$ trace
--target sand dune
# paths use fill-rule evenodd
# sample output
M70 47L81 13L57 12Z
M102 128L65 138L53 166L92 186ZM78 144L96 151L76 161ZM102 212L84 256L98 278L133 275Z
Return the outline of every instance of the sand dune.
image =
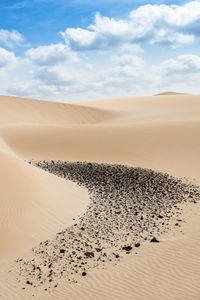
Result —
M89 202L88 191L84 188L28 164L25 160L52 160L83 161L105 163L115 163L154 169L180 177L188 177L200 184L199 160L200 146L200 95L186 95L167 93L150 97L141 97L122 99L112 99L85 101L73 104L68 104L0 96L0 174L1 178L0 223L0 299L32 299L30 292L23 290L16 280L16 266L13 259L21 257L40 242L52 238L58 232L73 223L73 218L82 214ZM138 255L132 254L126 257L115 266L111 264L103 270L98 268L93 270L87 278L82 278L78 285L70 285L62 278L58 289L49 293L38 289L37 299L99 299L103 300L118 299L177 299L196 300L200 299L199 283L200 279L200 264L199 260L200 238L199 203L194 206L186 205L184 211L186 223L181 226L182 233L172 232L163 235L159 245L146 244L138 251Z
M83 124L87 123L91 124L100 122L113 117L112 112L103 109L93 108L83 108L82 106L69 104L57 103L45 101L26 99L14 97L4 96L0 96L0 105L1 109L0 114L0 124L4 125L7 124L36 124L40 125L47 124Z
M194 118L194 120L158 121L153 121L130 124L105 124L89 126L88 125L80 126L75 125L65 126L53 126L32 127L34 126L4 128L2 131L2 136L4 140L20 157L28 159L61 159L75 161L86 161L127 164L134 166L140 166L168 172L174 175L179 176L199 177L199 172L200 162L196 159L200 150L200 144L198 139L200 128L200 121ZM188 152L190 157L188 160Z

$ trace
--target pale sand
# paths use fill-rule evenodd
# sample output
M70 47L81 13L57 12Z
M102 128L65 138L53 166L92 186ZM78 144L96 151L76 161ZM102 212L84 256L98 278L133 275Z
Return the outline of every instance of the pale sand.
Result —
M87 101L76 104L64 104L38 101L1 96L0 101L0 126L1 195L0 210L1 234L0 253L2 261L0 270L1 274L0 287L0 299L34 299L19 287L14 271L8 274L8 269L14 258L24 253L39 242L51 237L62 228L66 228L72 221L73 217L82 213L89 202L87 191L70 182L65 181L27 164L23 159L59 159L71 161L88 161L127 164L131 166L139 166L167 172L176 176L194 178L200 185L200 164L199 160L200 146L200 96L184 95L177 94L135 98L92 101ZM117 266L110 265L104 270L95 269L87 278L83 278L78 285L72 286L65 282L55 291L48 293L41 290L36 299L163 299L200 299L200 262L199 258L200 244L200 220L199 216L200 210L199 203L194 206L190 205L185 209L187 223L182 225L183 234L171 232L162 237L162 243L157 244L148 244L141 248L138 255L131 255L119 262Z

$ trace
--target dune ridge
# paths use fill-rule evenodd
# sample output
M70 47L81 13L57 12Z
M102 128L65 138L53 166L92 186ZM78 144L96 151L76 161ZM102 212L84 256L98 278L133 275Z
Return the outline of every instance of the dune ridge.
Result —
M115 114L109 111L100 108L84 107L80 105L75 105L68 103L60 103L37 100L19 98L17 97L4 96L0 96L0 104L1 108L0 115L0 125L11 124L32 124L36 125L55 124L91 124L100 122L108 119L114 117Z
M167 92L162 92L155 95L161 96L161 95L165 96L174 95L189 95L187 93L183 93L177 92L165 91Z

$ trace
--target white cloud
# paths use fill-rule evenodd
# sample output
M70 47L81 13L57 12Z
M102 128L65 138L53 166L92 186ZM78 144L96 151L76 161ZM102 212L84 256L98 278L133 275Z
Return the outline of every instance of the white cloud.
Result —
M73 62L77 62L78 58L76 54L71 51L67 45L61 44L51 44L53 45L44 46L40 46L36 48L32 48L30 49L26 52L26 56L36 64L40 66L49 66L53 65L62 64L66 62L67 61Z
M115 66L112 71L112 73L115 78L118 77L130 77L134 78L143 77L141 76L142 74L140 73L144 73L145 67L145 63L143 59L136 55L124 54L125 55L118 56L114 56L112 59L115 64Z
M71 38L71 43L75 45L71 48L75 48L76 50L76 44L79 45L81 46L79 47L85 47L89 46L94 42L96 37L96 33L94 32L79 28L75 29L76 28L69 28L65 31L67 32L61 32L61 35L65 38L66 36L70 36Z
M54 66L39 66L33 63L29 58L23 59L16 58L18 63L11 70L8 65L4 64L4 68L0 68L0 86L1 94L12 94L18 96L52 100L65 100L69 101L85 99L90 99L107 97L143 95L149 95L164 90L179 90L185 92L200 92L199 88L200 68L200 56L192 55L181 55L176 58L166 60L156 65L146 61L138 55L123 54L121 55L114 55L103 64L101 62L94 62L90 65L87 59L82 60L75 64L68 64L68 62ZM106 59L106 54L102 59L102 61ZM10 61L10 56L7 60Z
M194 54L193 47L172 51L171 48L192 43L196 37L200 35L200 1L194 1L181 6L153 5L145 5L133 11L126 20L117 20L113 18L104 17L99 14L96 15L95 22L86 29L78 28L69 28L61 34L66 40L66 44L53 44L30 49L25 52L25 56L18 57L12 52L0 47L0 88L1 94L10 94L27 97L52 100L75 100L122 96L141 95L153 94L163 90L179 90L185 92L200 92L199 84L200 72L200 56L189 54L183 55L183 51ZM1 40L8 44L12 40L11 46L22 41L18 38L5 38ZM155 44L170 46L167 52L160 47L154 47ZM97 50L92 52L81 52L81 50ZM152 45L145 48L145 44ZM104 52L109 49L113 52ZM170 59L170 50L172 55Z
M0 29L0 43L5 45L11 48L16 45L20 45L23 40L23 36L18 32L14 30L13 31L3 30L5 29Z
M14 53L6 50L6 49L0 47L0 68L10 67L14 67L12 66L17 63L17 59Z
M114 36L116 36L126 34L127 30L129 29L128 26L129 25L127 21L121 20L117 21L113 18L103 17L99 14L97 12L95 19L95 24L89 26L90 29L97 33L108 33Z
M142 6L135 10L131 12L130 16L133 21L137 24L144 25L144 26L152 24L153 25L159 22L160 24L164 23L171 26L180 27L187 26L194 23L200 19L200 1L193 1L187 3L183 5L170 5L172 6L164 5L153 5L149 4L144 6Z
M170 6L166 5L144 5L131 12L128 19L122 20L115 20L115 19L102 16L98 13L96 15L94 24L88 26L88 29L74 28L69 28L64 32L61 33L68 45L75 50L103 50L126 44L134 44L141 43L171 45L169 46L176 47L185 44L190 44L194 41L195 37L200 35L200 1L192 1L181 6L175 5Z
M34 73L34 77L37 79L38 79L44 83L49 86L69 86L74 84L74 80L69 71L69 70L66 69L62 67L55 67L51 68L47 67L42 67L44 68L40 68Z
M181 55L176 58L178 59L169 59L161 63L161 68L165 75L171 76L172 75L184 75L187 73L193 73L200 72L200 57L195 55Z

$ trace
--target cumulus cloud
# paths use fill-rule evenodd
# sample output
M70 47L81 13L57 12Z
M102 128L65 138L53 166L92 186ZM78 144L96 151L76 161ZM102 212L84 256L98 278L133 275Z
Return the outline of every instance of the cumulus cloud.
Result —
M61 33L67 44L60 43L28 49L22 57L18 57L12 52L0 47L0 85L1 93L52 100L76 100L109 97L153 94L163 90L179 90L185 92L199 92L200 64L200 56L187 53L194 53L193 46L172 51L171 48L183 45L191 45L195 38L200 37L200 1L195 1L182 5L144 5L131 12L127 19L121 20L106 17L96 14L94 23L86 29L80 28L70 28ZM5 38L6 34L4 31L4 43L13 45L21 42L20 38ZM168 52L162 50L158 45L168 45ZM84 52L84 50L95 50L92 52ZM107 53L103 50L113 50Z
M124 54L125 55L115 56L112 59L115 64L115 66L113 69L112 73L114 77L137 77L137 78L141 76L141 72L143 73L146 65L143 59L136 55Z
M16 30L10 31L2 29L0 29L0 43L5 45L6 46L11 48L15 46L16 45L20 45L23 40L23 36L18 32Z
M0 47L0 68L3 68L13 66L17 61L17 59L14 53L6 50L6 49Z
M94 24L90 25L87 29L77 28L67 28L65 32L60 32L67 44L74 50L102 50L126 44L135 44L139 43L158 44L168 45L172 47L175 47L186 44L190 44L194 41L195 37L200 35L200 1L192 1L181 6L175 5L152 5L150 4L142 6L131 12L128 19L122 20L117 20L103 16L98 13L96 15Z
M45 68L41 68L35 72L34 77L40 80L47 85L52 86L67 86L72 85L74 84L74 80L67 69L61 67L49 68L43 67Z
M53 100L72 100L90 99L107 97L143 95L154 94L163 90L179 90L185 92L199 92L200 62L200 56L192 55L180 55L175 58L166 60L156 65L146 61L139 55L123 54L119 55L114 55L103 65L100 61L99 65L93 61L93 65L87 65L87 60L82 60L74 65L65 64L53 66L39 66L35 64L28 58L19 61L11 71L8 66L4 63L4 67L0 69L0 85L1 93L34 98ZM105 58L106 57L102 57L102 62Z
M65 39L67 35L68 36L71 37L71 45L73 49L78 50L80 45L80 49L82 47L90 47L94 42L96 38L96 33L94 32L79 28L75 29L76 28L69 28L65 31L67 32L61 32L61 34ZM77 43L77 47L76 45Z
M181 55L176 58L178 59L169 59L161 63L161 68L165 75L175 75L180 74L182 75L188 73L193 73L200 72L200 57L195 55Z
M77 62L78 58L76 54L71 51L68 46L60 43L58 44L54 44L46 46L40 46L36 48L32 48L27 51L26 54L27 57L36 64L40 66L48 66L65 63L67 61L73 62Z

